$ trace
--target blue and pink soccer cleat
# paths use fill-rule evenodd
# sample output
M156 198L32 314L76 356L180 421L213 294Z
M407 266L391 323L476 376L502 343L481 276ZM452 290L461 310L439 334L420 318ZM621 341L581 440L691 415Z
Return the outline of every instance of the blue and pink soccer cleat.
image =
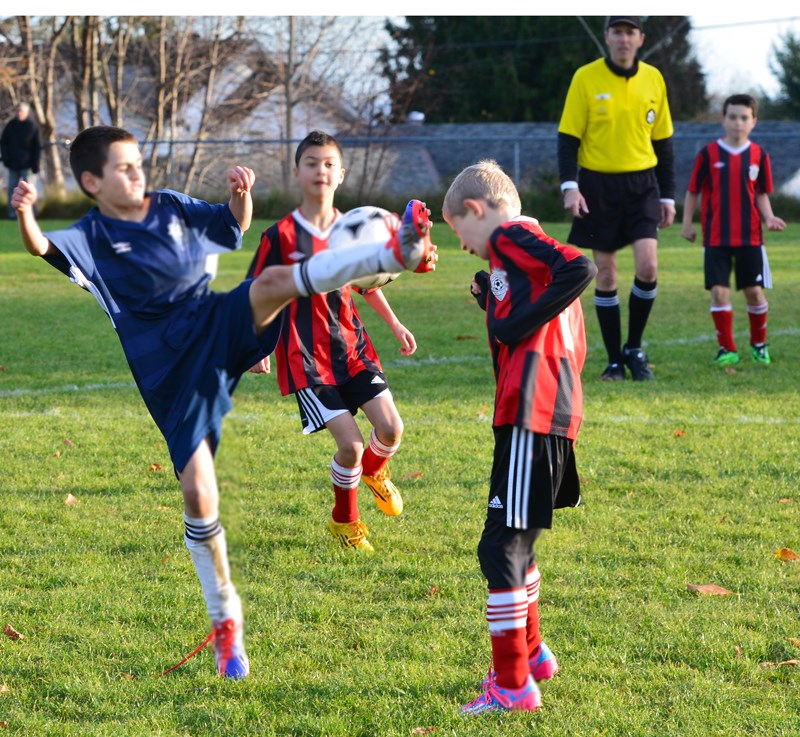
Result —
M436 246L430 241L430 231L432 224L429 211L424 203L418 200L410 200L404 212L398 232L386 245L392 249L394 257L407 270L411 270L422 273L435 269L435 256Z
M531 676L528 676L527 683L520 689L505 689L498 686L493 681L489 686L479 697L461 707L461 715L466 716L477 715L494 712L534 711L541 706L541 694L536 683Z
M237 623L232 619L213 622L213 639L215 651L216 668L219 674L226 678L237 680L245 678L249 673L249 661L243 644L243 626L241 622Z

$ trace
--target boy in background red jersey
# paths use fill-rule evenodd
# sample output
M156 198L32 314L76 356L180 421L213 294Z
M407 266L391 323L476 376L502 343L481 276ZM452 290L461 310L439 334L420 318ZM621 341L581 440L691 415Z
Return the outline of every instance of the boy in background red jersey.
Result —
M398 449L404 428L376 352L354 304L349 287L296 300L283 312L281 337L276 347L279 386L282 394L296 394L304 435L328 428L338 446L330 467L335 500L328 528L343 547L372 553L367 527L361 519L356 496L361 479L368 485L380 510L390 516L400 515L403 509L402 497L390 478L388 462ZM265 231L248 273L252 278L270 265L299 263L326 249L330 230L340 214L333 204L335 192L345 175L341 146L334 137L315 129L297 146L294 174L302 190L301 206ZM398 320L380 288L361 293L391 329L401 346L402 355L412 355L417 350L414 335ZM373 426L367 448L354 416L360 407ZM433 246L422 270L434 270L437 257Z
M751 357L754 362L769 366L771 359L766 341L768 305L763 289L773 286L764 244L762 219L770 231L783 231L787 224L773 214L768 195L773 191L770 157L765 150L748 138L757 123L757 102L748 94L737 94L727 98L723 106L723 124L725 136L707 145L698 153L685 198L681 236L691 242L696 240L696 232L692 222L698 199L702 195L701 225L703 234L705 286L711 293L711 314L715 325L719 349L714 361L721 366L732 366L740 363L733 334L733 310L730 299L730 274L735 265L737 290L744 290L750 324Z
M536 220L520 215L521 203L513 182L494 161L482 161L461 171L447 192L443 209L444 218L461 241L461 248L489 262L490 271L476 274L470 290L486 313L488 336L497 381L493 425L495 445L485 526L478 548L479 562L489 587L486 615L490 633L494 669L485 680L483 694L461 708L465 716L496 711L533 711L542 704L536 681L550 679L558 669L556 659L541 639L538 604L540 576L532 547L543 528L551 528L553 509L580 503L580 486L572 447L582 420L582 392L580 375L586 354L583 314L578 297L596 275L597 267L576 248L556 242L542 231Z

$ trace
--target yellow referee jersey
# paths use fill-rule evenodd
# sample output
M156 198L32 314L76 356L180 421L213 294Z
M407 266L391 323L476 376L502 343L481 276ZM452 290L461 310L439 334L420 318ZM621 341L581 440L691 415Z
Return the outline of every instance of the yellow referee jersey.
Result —
M637 73L630 77L619 76L610 70L603 58L578 68L574 75L568 91L558 131L576 137L581 141L578 153L578 166L601 173L617 173L639 171L655 167L657 160L651 141L669 138L673 133L673 125L669 109L665 82L659 70L652 65L639 61Z

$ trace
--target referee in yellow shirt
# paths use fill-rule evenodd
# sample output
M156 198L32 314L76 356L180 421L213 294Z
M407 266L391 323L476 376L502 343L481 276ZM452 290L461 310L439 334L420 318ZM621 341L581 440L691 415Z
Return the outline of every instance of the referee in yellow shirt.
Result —
M675 172L672 142L673 127L663 76L655 67L639 60L636 55L645 40L640 16L612 16L607 19L605 37L609 55L579 68L572 78L558 130L558 162L565 207L575 218L567 241L582 248L591 248L598 271L596 279L595 306L609 361L602 380L625 380L627 367L635 381L653 379L647 356L641 347L642 337L657 291L657 228L671 225L675 216ZM617 285L616 251L630 243L634 250L635 277L629 300L628 340L622 346L620 307Z

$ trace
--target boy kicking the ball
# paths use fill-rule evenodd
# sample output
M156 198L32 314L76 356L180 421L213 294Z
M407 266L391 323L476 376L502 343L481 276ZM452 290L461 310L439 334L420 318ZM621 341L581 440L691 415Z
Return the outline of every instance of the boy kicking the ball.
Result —
M488 582L487 620L489 628L494 669L484 681L482 694L461 708L465 716L496 711L533 711L542 704L536 681L552 678L558 668L556 659L541 639L538 606L540 578L533 547L541 531L551 527L554 508L578 505L581 492L572 448L582 419L582 393L580 376L586 352L582 309L578 297L596 275L596 266L577 249L554 241L543 232L535 219L520 216L521 203L515 185L494 161L482 161L461 171L450 187L444 200L444 218L460 240L462 249L489 262L490 273L478 271L470 288L485 314L496 379L496 392L493 425L495 443L485 526L477 551L481 569Z
M217 671L234 680L248 676L249 664L243 642L242 604L230 577L224 530L220 522L214 455L220 441L222 418L231 409L231 395L242 373L273 350L280 333L279 313L293 299L340 288L351 280L371 274L417 267L432 247L426 234L430 224L423 204L413 200L398 231L388 243L357 245L344 254L323 253L294 266L274 266L225 294L210 292L205 267L207 255L238 249L251 220L253 171L238 165L226 171L231 196L228 204L213 205L169 190L146 191L140 149L133 135L120 128L100 126L81 131L70 146L70 163L76 180L97 205L82 219L66 230L42 233L34 214L36 188L21 180L11 196L24 246L33 255L42 257L97 299L116 331L140 394L166 442L183 494L186 543L200 582L213 629Z
M355 287L345 286L338 290L299 298L286 307L281 316L281 336L276 347L279 388L283 395L295 393L304 435L327 428L338 447L329 467L335 501L327 527L342 547L369 552L373 551L357 502L358 483L363 480L372 493L379 509L388 516L399 516L403 509L402 497L390 478L388 463L399 447L404 428L376 351L366 331L351 295ZM247 276L257 276L270 265L302 263L314 254L326 251L332 227L340 215L333 202L335 193L345 176L341 146L334 137L315 129L297 146L294 173L303 193L299 207L265 231ZM388 325L399 342L402 355L411 355L417 350L414 335L398 320L381 289L359 290L367 302ZM366 445L354 416L360 407L373 427ZM434 270L437 257L434 245L420 270ZM251 369L263 373L269 368L262 362Z

